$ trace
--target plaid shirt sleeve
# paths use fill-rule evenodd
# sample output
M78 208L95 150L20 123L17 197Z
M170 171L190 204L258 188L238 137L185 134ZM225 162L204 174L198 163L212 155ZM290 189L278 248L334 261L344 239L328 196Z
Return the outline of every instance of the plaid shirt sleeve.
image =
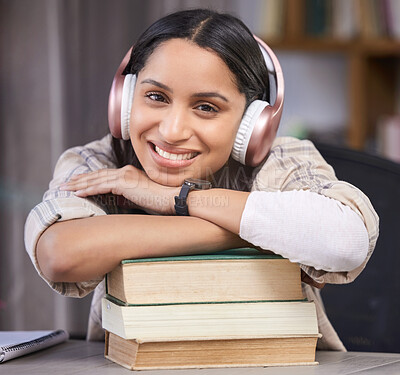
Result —
M59 191L60 184L69 180L72 175L85 173L105 168L116 168L112 158L111 135L107 135L101 140L92 142L86 145L72 148L64 152L60 157L56 165L52 181L50 183L49 188L44 195L43 200L30 211L25 224L24 237L26 249L39 275L56 291L61 294L76 297L83 297L95 288L101 279L77 283L53 282L47 279L40 270L36 254L36 245L42 233L50 226L56 222L114 213L117 207L107 204L97 197L84 198L76 197L71 191Z
M271 150L270 155L257 174L252 187L252 191L277 191L308 190L337 200L353 209L363 221L368 232L369 246L367 256L363 263L354 270L347 272L329 272L322 270L318 270L306 265L301 265L302 269L311 277L318 282L339 283L347 283L353 281L365 267L375 247L379 232L379 219L367 196L356 187L346 182L337 180L333 168L326 162L312 143L306 140L299 140L289 137L276 138Z

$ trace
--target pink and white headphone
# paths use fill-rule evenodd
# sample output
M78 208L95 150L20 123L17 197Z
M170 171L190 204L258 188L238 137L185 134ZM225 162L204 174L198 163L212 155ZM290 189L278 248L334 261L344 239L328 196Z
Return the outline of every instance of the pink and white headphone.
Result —
M256 100L251 103L244 114L237 133L231 155L236 160L245 165L254 166L261 164L268 154L276 135L282 114L284 97L284 80L281 67L277 58L268 45L256 36L254 36L258 43L264 58L268 71L269 76L273 78L275 85L275 89L271 94L275 94L275 101L272 106L266 101L260 100ZM132 74L122 75L123 71L128 63L130 58L132 47L125 56L118 69L115 75L109 95L108 112L109 127L112 135L116 138L130 140L129 126L130 116L136 79L136 75Z

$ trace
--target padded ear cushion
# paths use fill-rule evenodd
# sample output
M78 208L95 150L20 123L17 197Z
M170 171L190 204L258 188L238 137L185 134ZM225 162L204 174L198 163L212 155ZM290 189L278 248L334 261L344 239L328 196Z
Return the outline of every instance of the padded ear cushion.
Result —
M130 129L129 127L131 111L133 100L134 90L136 82L136 75L131 74L127 74L125 77L123 86L121 104L121 133L122 139L126 140L130 140Z
M125 78L123 72L129 61L132 49L132 46L124 57L115 74L111 87L109 96L108 107L108 119L110 131L113 136L118 139L122 139L121 130L121 109L122 95Z
M246 155L251 136L258 119L263 111L269 104L267 101L256 100L251 103L247 109L244 114L238 130L232 150L231 154L232 158L244 165L246 164Z

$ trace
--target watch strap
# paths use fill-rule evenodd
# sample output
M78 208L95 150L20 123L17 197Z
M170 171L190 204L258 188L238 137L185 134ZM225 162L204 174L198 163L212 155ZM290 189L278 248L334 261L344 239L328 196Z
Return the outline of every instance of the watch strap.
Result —
M189 216L189 212L187 204L187 198L190 191L194 189L194 185L183 184L179 194L179 196L175 196L175 205L174 205L176 213L179 216Z

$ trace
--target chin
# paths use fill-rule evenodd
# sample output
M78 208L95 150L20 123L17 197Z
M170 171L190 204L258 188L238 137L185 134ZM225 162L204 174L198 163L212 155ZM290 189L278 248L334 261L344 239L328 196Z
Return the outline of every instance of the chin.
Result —
M153 169L152 173L146 171L146 173L152 181L164 186L175 187L181 186L186 178L188 177L183 174L183 173L178 175L170 174L172 173L162 172L155 172Z

